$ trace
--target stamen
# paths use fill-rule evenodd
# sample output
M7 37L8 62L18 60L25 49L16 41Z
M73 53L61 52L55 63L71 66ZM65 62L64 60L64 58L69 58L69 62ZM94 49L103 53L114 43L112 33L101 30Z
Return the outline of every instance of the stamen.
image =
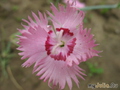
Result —
M61 41L62 43L60 46L60 47L64 47L65 46L65 42Z
M55 49L60 46L61 46L61 43L62 43L62 47L63 47L63 42L62 42L61 41L62 36L63 34L63 30L59 31L61 32L57 32L57 36L58 42L53 48L51 52L53 53L51 54L55 54Z
M57 33L58 37L57 35L58 39L57 37L59 43L61 40L61 38L63 34L63 30L62 30L58 32Z
M65 28L56 28L56 33L52 32L53 31L48 32L49 35L46 42L46 46L45 44L47 53L49 55L56 60L61 60L65 61L66 60L66 56L69 56L71 54L76 43L74 42L76 42L76 38L71 37L74 35L72 32L71 33L69 29ZM54 34L54 38L53 36Z
M52 49L51 53L54 54L55 54L55 52L56 48L60 46L62 44L59 43L55 45Z

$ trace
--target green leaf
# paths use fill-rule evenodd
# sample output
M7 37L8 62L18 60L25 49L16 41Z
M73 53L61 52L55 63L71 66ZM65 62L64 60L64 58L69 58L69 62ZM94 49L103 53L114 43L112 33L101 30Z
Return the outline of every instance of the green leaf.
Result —
M86 63L88 66L90 73L89 75L92 76L90 75L97 74L102 74L103 73L103 69L101 68L97 68L96 66L98 65L94 64L91 63L87 62L86 62Z

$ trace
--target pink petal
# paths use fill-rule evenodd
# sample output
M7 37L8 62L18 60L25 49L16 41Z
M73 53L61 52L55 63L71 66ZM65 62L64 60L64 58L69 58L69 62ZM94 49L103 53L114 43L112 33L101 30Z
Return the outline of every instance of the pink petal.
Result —
M74 48L73 54L77 59L78 57L78 59L80 62L83 61L89 60L88 59L93 57L94 56L98 56L99 51L94 50L93 47L97 46L98 45L94 43L96 42L92 39L93 37L94 36L90 34L90 30L84 29L84 31L81 27L78 31L78 33L76 35L77 39L76 44Z
M21 50L25 53L27 53L23 56L29 57L34 54L40 52L45 51L45 47L44 47L47 34L47 33L44 29L39 26L35 28L37 29L36 30L32 28L30 28L29 27L28 32L25 32L21 33L25 36L24 37L20 37L20 42L18 43L22 46Z
M63 3L68 3L68 1L71 5L71 7L80 8L84 8L85 6L85 4L80 2L78 1L80 0L62 0L65 2Z
M52 4L51 8L54 15L52 15L49 11L48 13L51 18L52 18L51 21L52 21L55 28L58 28L65 27L71 30L71 29L75 28L83 22L84 14L84 12L82 11L78 12L78 10L72 7L71 8L69 4L68 3L65 9L64 6L60 5L59 6L59 10L57 10L55 6Z
M62 89L64 88L66 83L67 83L70 89L71 90L72 88L72 83L71 79L72 79L76 82L77 86L79 86L78 84L79 82L76 77L76 75L81 77L80 73L82 73L82 72L78 70L82 70L80 68L76 67L77 65L73 63L73 65L71 67L67 65L64 61L56 61L52 58L50 57L45 58L44 60L40 61L37 68L40 68L36 70L38 71L37 75L42 75L40 79L44 79L45 82L48 78L49 79L48 83L50 84L51 82L53 85L57 85L58 84L61 90ZM40 67L39 65L40 63Z

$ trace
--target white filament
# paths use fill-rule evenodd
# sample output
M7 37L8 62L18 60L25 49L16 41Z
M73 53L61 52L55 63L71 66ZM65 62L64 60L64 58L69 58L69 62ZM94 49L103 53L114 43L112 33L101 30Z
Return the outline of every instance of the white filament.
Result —
M55 45L54 46L52 49L51 53L53 54L57 53L55 51L57 50L55 49L64 43L60 41L62 40L61 39L63 34L63 30L59 31L61 32L56 32L57 36L58 43Z

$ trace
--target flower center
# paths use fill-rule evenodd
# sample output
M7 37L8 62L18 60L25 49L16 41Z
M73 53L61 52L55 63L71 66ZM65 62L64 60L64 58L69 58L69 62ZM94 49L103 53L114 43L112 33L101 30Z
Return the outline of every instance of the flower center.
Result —
M65 61L67 56L69 56L71 54L76 43L75 44L76 38L73 38L74 34L69 31L71 30L64 28L56 28L56 32L54 33L51 29L48 33L48 36L46 41L45 46L48 56L49 55L56 60L61 60Z
M60 41L63 43L60 45L60 47L64 47L65 43L64 41Z

